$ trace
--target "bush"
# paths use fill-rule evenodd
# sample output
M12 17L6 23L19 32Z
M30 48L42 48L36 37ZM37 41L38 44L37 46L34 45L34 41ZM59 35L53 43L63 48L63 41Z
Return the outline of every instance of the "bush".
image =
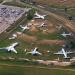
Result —
M30 20L34 17L35 9L32 9L28 12L27 19Z

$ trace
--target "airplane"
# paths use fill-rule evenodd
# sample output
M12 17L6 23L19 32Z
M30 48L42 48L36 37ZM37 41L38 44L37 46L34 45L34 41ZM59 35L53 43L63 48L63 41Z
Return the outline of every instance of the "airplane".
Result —
M63 27L64 26L60 25L55 27L59 30L61 30Z
M32 51L25 53L28 54L37 55L41 55L43 54L37 51L38 48L36 46Z
M61 35L65 37L67 36L71 36L73 34L69 33L68 34L64 32L61 34Z
M61 51L56 52L58 53L53 53L59 55L64 55L64 58L71 58L66 55L69 54L73 53L74 52L68 51L68 52L64 50L66 49L62 48Z
M29 28L27 25L25 26L20 25L21 29L22 27L22 33L24 30L28 30Z
M17 54L17 52L14 47L18 45L18 42L14 43L7 47L0 48L0 49L4 49L8 51L9 53L11 51Z
M33 18L38 18L45 19L45 16L47 15L41 15L36 12L35 13L34 15L36 16Z
M17 36L17 34L13 34L12 37L8 38L11 40L11 39L15 39Z
M37 27L43 27L48 26L44 23L42 23L42 24Z

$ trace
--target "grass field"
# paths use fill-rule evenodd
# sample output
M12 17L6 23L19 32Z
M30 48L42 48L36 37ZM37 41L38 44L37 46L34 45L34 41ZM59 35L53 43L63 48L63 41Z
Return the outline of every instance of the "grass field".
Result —
M7 35L9 36L5 39L1 41L0 42L0 47L3 47L8 46L12 43L17 42L19 42L19 44L16 48L16 49L18 52L18 54L14 54L13 52L11 53L9 53L4 50L0 50L0 57L8 57L21 58L36 59L49 60L53 60L58 58L60 56L54 55L53 55L53 52L55 52L61 49L61 46L57 45L37 45L36 43L32 44L32 42L27 42L21 39L10 40L7 38L11 37L12 34L18 31L21 31L21 28L18 26L21 24L26 24L28 22L25 18L24 16L22 21L21 19L21 22L17 21L19 22L15 24L17 27L11 31L9 32L11 33L7 32L6 32L4 36L8 36ZM75 73L75 72L71 71L61 70L45 69L34 68L38 65L35 66L34 64L35 67L31 68L18 66L1 66L0 64L0 75L67 75L65 74L70 75L74 75ZM23 32L25 33L23 34L34 35L38 38L38 41L44 39L49 39L53 40L57 39L61 40L59 39L63 40L61 39L65 40L64 39L61 35L60 37L60 31L59 32L51 33L47 35L43 34L39 31L39 33L35 33L28 31L27 32ZM51 55L51 53L49 54L45 54L41 56L38 56L26 55L24 51L25 48L29 50L29 51L35 47L38 46L40 52L45 52L43 51L50 50L52 53ZM61 22L60 22L55 19L51 17L49 17L49 20L55 25L61 24ZM24 64L26 65L26 63L22 62L14 62L10 61L9 63L9 61L5 62L4 60L4 62L0 61L0 63L5 63L3 64L8 63L6 64L12 63L10 64L15 64L15 63L19 65L23 63ZM24 7L26 7L22 5L22 6L20 4L12 3L5 3L5 4L18 6ZM27 65L29 64L31 63L27 63ZM60 58L62 58L61 55ZM57 37L58 35L59 37ZM33 65L32 63L31 65Z
M18 22L14 24L19 27L17 27L17 28L10 33L7 34L7 31L6 34L3 36L7 36L8 34L8 37L0 42L0 47L3 47L8 46L12 43L17 42L19 42L19 46L16 47L16 49L18 52L18 54L17 55L13 53L8 53L4 51L6 50L1 50L0 52L0 56L10 57L8 56L17 57L23 57L31 59L31 58L36 59L41 59L45 60L50 59L54 59L58 58L58 56L51 54L49 56L49 53L46 57L46 55L40 56L35 57L31 55L25 55L24 48L25 50L25 48L29 50L29 51L35 47L38 46L40 52L44 52L45 51L46 53L46 50L50 50L50 51L54 52L61 49L61 46L57 45L39 45L35 43L32 45L32 42L28 42L21 39L9 40L8 38L12 36L12 34L18 31L21 31L21 28L19 26L20 24L24 25L22 24L26 24L27 20L26 21L25 17L22 18L24 19L20 21L16 21ZM60 39L58 40L62 39L60 40L65 39L60 35L60 31L58 32L50 33L47 35L41 33L41 31L39 31L36 33L31 32L29 31L25 31L27 32L23 32L25 33L23 34L34 35L38 38L38 41L44 39L54 40L57 39L55 40ZM61 23L61 22L50 16L48 19L48 20L52 22L54 26L56 25L60 25ZM8 3L4 3L8 5L9 3L9 5L13 5L18 6L17 3L13 3L15 2L11 3L10 2ZM26 6L22 5L19 4L20 8L21 6L24 7Z
M64 70L50 69L41 69L33 67L33 68L24 67L14 66L1 66L0 64L0 75L75 75L75 71L68 71Z

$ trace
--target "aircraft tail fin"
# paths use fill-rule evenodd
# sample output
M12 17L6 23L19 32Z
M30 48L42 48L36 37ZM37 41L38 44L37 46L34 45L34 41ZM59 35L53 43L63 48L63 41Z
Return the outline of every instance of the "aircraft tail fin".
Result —
M34 15L37 15L37 13L38 15L37 10Z

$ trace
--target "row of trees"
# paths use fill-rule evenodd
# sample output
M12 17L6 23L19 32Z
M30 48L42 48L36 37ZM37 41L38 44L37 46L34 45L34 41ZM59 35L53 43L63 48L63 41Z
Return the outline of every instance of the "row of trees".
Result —
M33 19L34 15L36 10L34 8L30 10L27 15L27 19L29 20Z

